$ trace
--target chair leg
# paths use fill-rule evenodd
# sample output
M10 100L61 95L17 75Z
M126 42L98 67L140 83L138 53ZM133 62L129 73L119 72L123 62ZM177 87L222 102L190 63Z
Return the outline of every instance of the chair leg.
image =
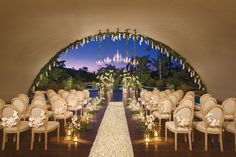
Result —
M19 148L20 137L20 133L17 133L17 145L16 149L18 152Z
M165 125L165 142L167 142L167 135L168 131L167 133L167 127Z
M208 135L209 134L205 133L205 151L208 151Z
M159 118L159 125L161 128L161 118Z
M34 131L32 129L31 138L31 145L30 149L33 150L34 140Z
M59 144L59 139L60 131L60 127L58 125L57 132L57 141Z
M188 135L184 134L184 138L185 144L187 141L187 136Z
M66 118L64 118L64 125L66 125Z
M195 133L194 135L194 129L192 129L192 142L194 142L194 137Z
M223 151L223 146L222 133L219 134L220 144L220 149L222 153Z
M188 133L189 146L190 151L192 151L192 144L191 137L191 133L192 132Z
M47 132L45 132L45 152L47 149L47 140L48 136L47 138Z
M175 151L177 151L177 133L175 131Z
M2 152L5 148L6 138L6 134L4 130L3 132L3 136L2 147Z

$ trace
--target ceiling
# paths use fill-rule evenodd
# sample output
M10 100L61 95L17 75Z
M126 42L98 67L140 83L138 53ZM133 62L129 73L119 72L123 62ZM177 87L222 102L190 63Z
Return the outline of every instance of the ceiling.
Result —
M221 100L227 97L236 97L236 29L236 0L230 0L225 1L219 0L128 0L121 0L117 1L105 0L24 0L18 1L14 0L0 0L0 74L0 97L6 100L10 100L18 93L22 92L27 93L35 77L42 67L60 50L65 47L70 43L74 41L96 33L100 29L105 30L108 28L115 31L118 27L122 30L129 28L136 28L139 34L145 35L162 42L174 49L187 60L199 74L203 82L211 93L218 99Z

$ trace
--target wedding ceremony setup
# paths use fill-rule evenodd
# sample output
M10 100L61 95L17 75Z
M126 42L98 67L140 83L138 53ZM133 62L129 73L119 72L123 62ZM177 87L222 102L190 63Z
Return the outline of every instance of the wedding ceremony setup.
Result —
M133 0L127 1L123 0L115 1L103 0L97 1L85 0L52 0L46 1L30 0L12 1L1 1L0 10L1 19L0 32L0 73L0 157L24 156L49 157L79 156L84 157L178 157L206 157L210 156L225 157L234 157L236 153L236 61L236 29L236 1L162 0Z

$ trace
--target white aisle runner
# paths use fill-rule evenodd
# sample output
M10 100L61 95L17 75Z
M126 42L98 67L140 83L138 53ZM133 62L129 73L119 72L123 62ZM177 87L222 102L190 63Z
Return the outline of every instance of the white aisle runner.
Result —
M126 118L125 113L124 106L122 102L110 102L106 110L103 118L98 131L97 135L90 152L89 157L133 157L134 155L130 137Z

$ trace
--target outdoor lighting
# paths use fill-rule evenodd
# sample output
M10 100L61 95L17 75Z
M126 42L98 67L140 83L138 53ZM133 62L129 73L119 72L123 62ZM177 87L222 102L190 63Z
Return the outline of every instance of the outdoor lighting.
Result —
M108 57L107 57L105 58L104 59L104 63L106 64L110 64L112 60Z
M79 133L78 129L75 129L73 137L73 142L79 142Z
M145 131L144 136L144 140L146 143L150 142L150 136L149 131Z
M159 129L158 124L156 128L155 127L153 134L154 132L154 141L161 141L160 132L160 127Z
M131 62L131 59L129 57L125 57L123 60L123 62L127 64Z
M66 135L64 139L65 140L71 140L73 131L73 127L71 123L67 123L65 126L65 129Z
M97 66L102 66L103 65L103 61L102 61L99 59L100 60L96 61Z
M113 58L113 62L119 64L117 63L121 63L123 60L123 59L121 55L118 50L117 51Z

